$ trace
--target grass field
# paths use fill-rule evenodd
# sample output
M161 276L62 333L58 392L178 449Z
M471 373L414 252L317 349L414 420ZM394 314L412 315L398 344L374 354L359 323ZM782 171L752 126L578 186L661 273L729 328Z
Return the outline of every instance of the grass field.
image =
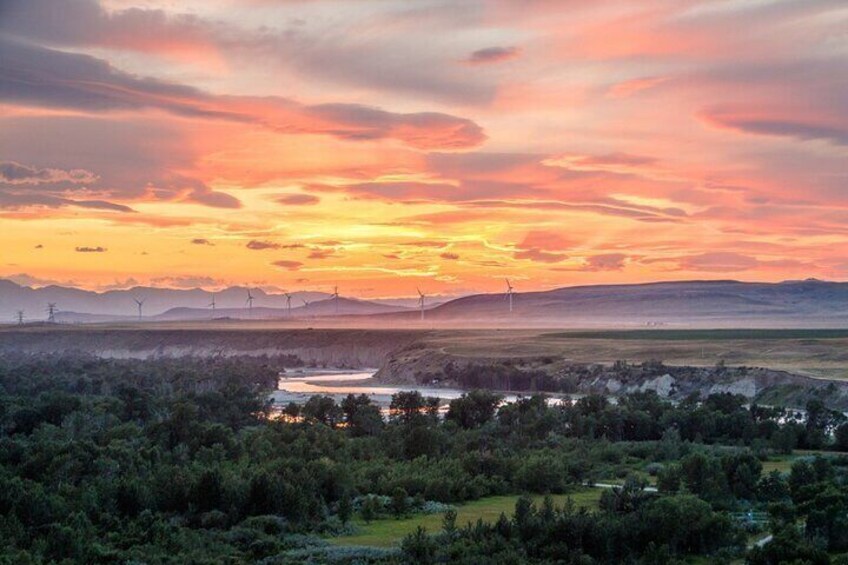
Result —
M569 332L561 332L544 334L539 337L546 337L570 339L601 339L634 340L683 341L702 340L712 341L741 340L775 340L796 339L800 340L811 339L848 339L848 330L838 329L713 329L653 330L629 330Z
M767 461L762 462L762 475L766 475L774 471L778 471L783 474L786 474L790 472L792 463L797 459L797 456L792 455L788 456L773 456Z
M769 460L762 463L763 467L762 474L765 475L775 470L787 474L791 471L792 464L799 459L820 456L833 459L838 458L842 460L848 457L845 453L836 451L810 450L796 450L792 455L772 455Z
M617 360L639 362L654 359L673 365L713 366L720 361L732 366L741 365L776 369L817 378L848 379L848 331L825 329L636 329L632 330L542 331L537 330L446 332L436 332L421 339L428 349L466 358L488 358L495 352L502 357L548 357L580 363L611 363Z
M358 520L353 521L359 531L354 535L337 537L327 540L339 545L356 545L385 547L394 545L408 534L414 532L420 525L432 533L440 531L442 527L443 514L430 514L428 515L416 515L401 519L388 518L374 521L368 524ZM479 519L489 522L496 521L502 512L511 517L518 495L483 498L457 507L457 525L461 527L470 522L475 522ZM553 497L556 504L561 505L570 497L577 507L596 509L603 489L597 488L592 489L586 488L567 495L557 495ZM534 499L537 504L541 504L543 497L535 495Z

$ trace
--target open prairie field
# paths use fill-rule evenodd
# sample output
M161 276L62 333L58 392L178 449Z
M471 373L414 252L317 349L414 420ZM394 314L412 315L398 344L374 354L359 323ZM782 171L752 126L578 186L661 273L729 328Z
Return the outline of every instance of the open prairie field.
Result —
M568 331L558 332L527 330L435 332L424 337L426 345L453 355L472 357L505 357L552 356L585 363L611 363L617 360L636 362L655 359L674 365L713 365L722 360L727 364L766 367L818 378L848 379L848 330L774 330L762 329L740 330L645 330L587 331Z

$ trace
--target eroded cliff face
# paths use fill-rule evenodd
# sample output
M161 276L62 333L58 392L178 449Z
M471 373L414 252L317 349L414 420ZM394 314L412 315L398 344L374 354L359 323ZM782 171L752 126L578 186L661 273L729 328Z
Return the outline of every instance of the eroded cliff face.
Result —
M702 398L715 393L741 394L752 402L798 408L803 408L810 399L820 399L831 409L848 411L848 382L813 378L782 371L759 367L691 366L666 365L660 362L599 364L574 363L550 357L498 358L463 357L421 347L411 346L392 353L375 376L382 382L396 384L422 384L463 388L486 388L507 392L544 392L574 394L602 394L621 395L638 392L654 391L662 398L681 400L695 393Z

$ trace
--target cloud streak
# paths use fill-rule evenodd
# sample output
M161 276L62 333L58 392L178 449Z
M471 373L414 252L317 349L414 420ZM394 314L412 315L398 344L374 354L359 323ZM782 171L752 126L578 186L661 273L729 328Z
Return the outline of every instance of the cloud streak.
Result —
M307 105L282 97L217 96L190 86L149 78L142 78L120 71L104 61L90 56L65 52L13 42L0 37L0 49L5 54L0 61L0 97L7 102L98 113L110 111L156 109L187 118L222 120L251 124L286 133L324 134L352 141L393 139L419 149L457 149L477 146L486 139L482 129L472 121L440 112L395 113L362 104L338 103Z
M475 50L466 60L467 63L473 65L483 65L503 62L518 58L521 54L521 48L514 46L507 46L505 47L497 46Z

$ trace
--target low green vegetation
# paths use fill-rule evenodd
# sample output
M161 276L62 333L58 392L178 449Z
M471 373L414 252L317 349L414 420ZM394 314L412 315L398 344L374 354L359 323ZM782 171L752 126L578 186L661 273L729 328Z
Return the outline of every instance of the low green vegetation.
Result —
M419 514L401 518L388 517L368 523L360 519L353 522L355 533L329 539L333 544L343 545L391 547L399 544L404 537L413 533L420 527L433 532L440 530L444 519L444 512L431 514ZM487 497L460 505L456 507L456 525L474 524L479 520L489 523L495 523L502 514L510 515L514 509L519 498L518 495ZM597 510L602 489L577 488L572 494L552 496L554 503L565 505L569 499L578 508ZM534 503L541 504L544 500L540 494L533 497Z
M783 474L788 474L791 470L792 463L798 458L794 455L771 455L768 460L762 462L762 470L763 474L768 474L772 472L777 472Z
M788 556L799 563L839 563L848 546L848 461L836 452L825 457L796 450L848 450L848 427L843 416L811 401L804 419L790 418L782 409L747 406L743 397L723 393L672 404L649 392L622 396L616 404L595 395L556 405L539 394L502 405L499 395L478 389L452 401L443 419L437 402L412 391L394 395L387 420L365 395L348 397L341 403L317 395L303 405L273 406L267 398L280 370L300 363L295 357L251 358L108 360L76 355L3 356L0 362L0 563L238 563L489 564L725 562L744 559L755 565L781 563ZM767 531L775 537L761 547L748 548L750 539ZM615 482L616 488L587 488L586 484Z

